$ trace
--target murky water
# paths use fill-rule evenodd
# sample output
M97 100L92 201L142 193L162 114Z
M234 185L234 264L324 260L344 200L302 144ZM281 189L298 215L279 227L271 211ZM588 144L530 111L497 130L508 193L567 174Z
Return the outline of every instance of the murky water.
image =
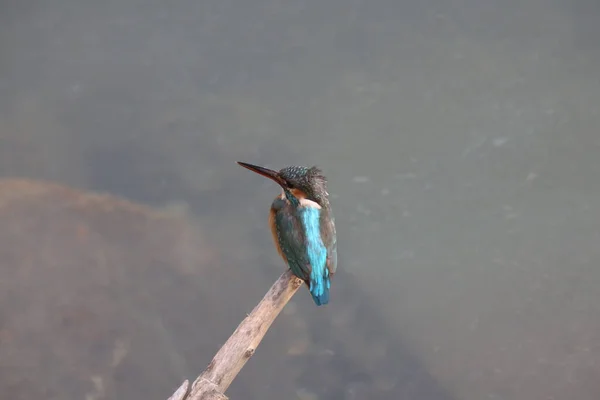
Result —
M261 254L276 278L278 264L267 229L266 210L279 189L234 165L237 159L277 168L290 163L321 165L329 177L339 232L340 268L354 275L357 295L381 313L392 337L400 337L439 386L458 399L598 399L600 292L600 177L600 8L594 2L574 1L343 1L254 0L248 1L140 1L85 2L67 1L6 4L0 16L0 174L56 180L79 187L112 192L153 206L186 202L206 230L211 230L227 252L231 246L238 253L228 268L248 268L241 260ZM360 380L350 382L344 398L360 398ZM323 311L301 306L306 315Z

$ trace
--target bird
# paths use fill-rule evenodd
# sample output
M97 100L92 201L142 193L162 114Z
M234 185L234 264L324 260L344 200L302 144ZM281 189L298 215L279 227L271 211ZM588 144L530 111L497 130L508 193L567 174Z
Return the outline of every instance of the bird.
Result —
M272 201L269 217L269 224L277 251L294 275L304 281L316 306L329 304L331 281L337 269L337 239L335 223L327 190L327 180L319 167L289 166L277 171L247 163L238 161L239 165L274 181L281 186L283 192Z

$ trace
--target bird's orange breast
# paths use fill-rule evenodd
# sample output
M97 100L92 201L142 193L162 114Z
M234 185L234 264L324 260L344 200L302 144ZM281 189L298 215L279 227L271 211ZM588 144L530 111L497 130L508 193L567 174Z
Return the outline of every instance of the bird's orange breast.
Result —
M284 261L287 263L287 259L284 254L282 250L280 245L279 240L277 229L275 222L275 218L276 210L272 208L271 207L269 218L269 226L270 226L273 239L277 251ZM278 196L279 199L282 196Z

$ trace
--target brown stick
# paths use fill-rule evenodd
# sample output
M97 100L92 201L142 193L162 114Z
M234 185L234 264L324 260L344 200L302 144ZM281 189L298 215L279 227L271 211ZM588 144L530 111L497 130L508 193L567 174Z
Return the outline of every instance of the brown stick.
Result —
M232 382L244 365L253 354L271 325L277 316L303 283L287 269L272 286L260 302L253 310L240 324L235 331L217 353L206 369L194 382L191 386L191 390L188 394L189 383L187 379L168 400L225 400L229 399L224 394Z

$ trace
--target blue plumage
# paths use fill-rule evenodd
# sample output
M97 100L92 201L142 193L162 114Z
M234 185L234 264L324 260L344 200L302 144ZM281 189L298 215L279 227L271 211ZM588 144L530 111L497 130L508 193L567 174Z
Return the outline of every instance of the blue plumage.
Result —
M311 207L304 207L299 210L303 227L305 231L306 251L308 260L311 267L309 286L309 290L314 300L317 305L327 304L329 297L329 291L330 285L329 272L326 266L327 250L324 245L320 233L320 214L319 209Z
M243 166L275 181L282 186L284 192L273 201L270 214L270 224L274 240L278 251L294 274L305 282L315 303L319 306L329 303L331 280L337 268L337 243L335 225L326 188L326 179L317 167L286 167L279 172L245 163L238 163Z

